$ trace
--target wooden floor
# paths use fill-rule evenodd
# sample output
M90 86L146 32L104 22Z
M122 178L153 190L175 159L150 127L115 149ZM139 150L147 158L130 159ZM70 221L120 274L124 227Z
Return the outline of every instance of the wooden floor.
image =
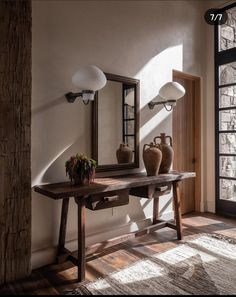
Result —
M149 235L141 237L135 240L129 241L106 250L101 254L88 259L86 270L86 280L92 280L104 276L118 269L126 266L146 256L172 248L179 242L176 239L176 231L166 228ZM38 269L32 273L31 277L23 281L10 285L6 287L0 288L0 295L23 295L59 295L64 293L69 290L76 288L76 268L69 262L59 265L52 265ZM183 217L183 223L185 240L189 236L199 233L216 233L231 237L236 238L236 220L225 218L211 214L198 214L194 213Z

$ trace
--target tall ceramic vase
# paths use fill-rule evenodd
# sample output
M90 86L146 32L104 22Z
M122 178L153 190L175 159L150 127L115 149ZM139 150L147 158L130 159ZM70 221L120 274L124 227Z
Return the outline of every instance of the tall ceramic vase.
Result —
M154 143L159 146L159 147L162 152L162 161L160 166L159 173L167 173L169 172L173 161L174 153L172 146L172 140L171 136L166 136L166 134L165 133L161 133L160 136L155 137L154 139ZM158 143L158 139L160 139L160 143ZM167 142L168 138L169 140L169 145Z
M145 144L143 148L143 157L145 168L146 168L147 176L154 176L158 175L159 170L161 163L162 157L162 153L160 149L153 143L149 143L151 144Z
M116 152L116 153L118 164L131 163L133 158L133 152L131 148L126 144L122 143L119 148Z

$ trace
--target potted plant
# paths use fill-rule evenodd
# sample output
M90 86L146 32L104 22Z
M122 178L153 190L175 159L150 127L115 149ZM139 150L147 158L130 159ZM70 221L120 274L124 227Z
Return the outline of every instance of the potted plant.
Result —
M95 175L96 161L81 154L75 154L77 155L71 157L70 159L66 161L65 165L66 169L66 174L68 174L70 179L73 184L79 185L90 184L93 180Z

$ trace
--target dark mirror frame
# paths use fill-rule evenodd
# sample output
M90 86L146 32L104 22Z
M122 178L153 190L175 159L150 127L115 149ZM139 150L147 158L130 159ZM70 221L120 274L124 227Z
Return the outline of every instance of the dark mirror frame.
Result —
M134 100L135 112L135 145L134 162L126 164L114 164L98 165L95 172L101 172L121 170L131 169L135 168L139 168L139 140L140 118L140 113L139 109L140 99L140 80L131 78L108 73L105 73L107 80L119 82L129 85L133 86L135 89L135 96ZM92 158L97 161L98 159L98 90L95 94L95 98L92 104ZM124 103L124 96L122 99Z

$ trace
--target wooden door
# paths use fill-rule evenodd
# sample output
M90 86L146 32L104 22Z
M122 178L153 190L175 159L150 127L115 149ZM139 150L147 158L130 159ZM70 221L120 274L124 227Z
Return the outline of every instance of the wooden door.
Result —
M200 211L200 193L201 191L199 182L200 174L200 136L199 138L201 120L200 109L200 79L196 77L180 72L174 70L173 77L173 81L176 81L183 85L186 91L185 96L177 101L177 105L173 108L172 123L174 156L173 169L180 171L193 171L197 173L197 183L195 179L186 180L180 183L180 190L182 210L182 214L189 213L195 211Z

